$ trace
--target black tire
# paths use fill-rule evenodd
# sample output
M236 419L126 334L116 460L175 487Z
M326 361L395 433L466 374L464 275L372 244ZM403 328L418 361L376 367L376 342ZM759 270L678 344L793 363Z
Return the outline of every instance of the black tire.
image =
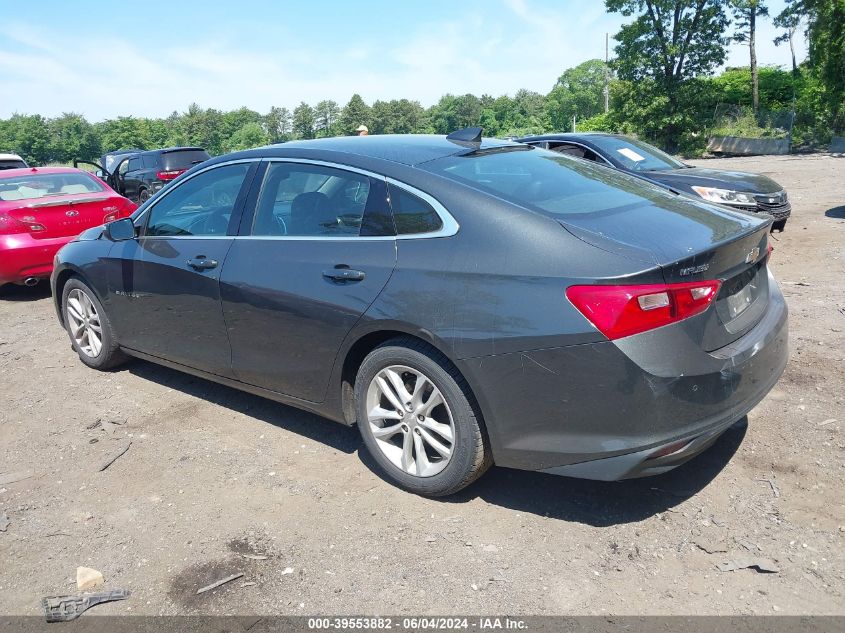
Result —
M148 189L140 189L139 194L139 205L142 204L148 200L151 196Z
M444 355L422 341L410 338L397 338L385 342L370 353L360 366L355 383L356 413L359 430L368 451L385 476L400 487L413 493L434 497L450 495L466 487L482 475L492 464L491 451L471 392L464 378ZM367 394L370 384L383 369L395 365L401 365L420 372L439 390L451 413L454 429L451 457L443 470L431 476L418 476L406 472L389 460L379 447L371 429L367 413Z
M77 353L81 361L88 366L100 370L107 370L115 367L126 361L127 357L119 348L110 320L96 294L81 278L73 277L67 281L63 289L61 305L63 320L73 348ZM96 354L92 355L84 350L71 331L71 318L68 312L68 303L70 295L74 290L85 294L93 305L99 322L101 347Z
M787 221L786 219L778 221L773 223L771 228L771 232L777 231L779 232L783 232L785 228Z

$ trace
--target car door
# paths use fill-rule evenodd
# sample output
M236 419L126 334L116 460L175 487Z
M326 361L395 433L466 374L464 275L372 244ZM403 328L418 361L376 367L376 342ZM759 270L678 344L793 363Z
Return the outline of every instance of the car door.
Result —
M139 155L129 158L125 164L126 170L122 177L123 186L124 190L123 195L134 202L138 203L139 186L141 181L143 168L142 157Z
M111 302L118 338L125 347L218 375L232 377L230 351L220 303L219 277L239 221L250 179L258 165L258 161L241 161L210 167L195 174L164 194L135 221L139 224L139 238L117 243L112 251L109 277Z
M307 161L267 161L255 179L252 212L244 214L239 233L226 260L221 277L223 311L232 348L232 366L238 380L311 402L323 402L332 368L343 340L385 286L396 264L396 244L384 177L347 168Z

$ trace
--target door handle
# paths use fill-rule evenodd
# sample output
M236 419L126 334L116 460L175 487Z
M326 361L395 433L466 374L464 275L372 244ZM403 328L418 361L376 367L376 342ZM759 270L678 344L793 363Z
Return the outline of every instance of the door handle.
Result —
M218 264L217 260L212 259L208 259L203 256L199 256L190 260L186 261L187 265L199 271L203 270L207 270L215 268Z
M323 271L322 276L331 280L340 282L353 281L360 281L365 278L365 274L363 271L344 268L337 268L333 270Z

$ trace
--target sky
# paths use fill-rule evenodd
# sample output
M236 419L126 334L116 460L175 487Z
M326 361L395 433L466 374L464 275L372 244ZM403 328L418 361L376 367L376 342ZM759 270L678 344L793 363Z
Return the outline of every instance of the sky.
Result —
M379 99L409 98L431 106L445 93L512 94L522 88L547 94L562 71L591 58L604 58L605 33L614 34L627 19L618 14L606 14L602 0L240 0L236 2L160 1L101 3L44 0L21 2L0 1L0 119L18 113L52 116L71 111L84 114L91 122L125 115L159 117L185 110L193 102L225 111L245 106L265 114L273 105L289 108L330 98L343 105L357 92L369 103ZM789 47L772 45L777 30L765 19L758 30L758 63L791 67ZM748 65L748 47L732 44L726 66ZM771 15L781 11L785 0L768 0ZM806 46L800 37L799 62L806 56Z

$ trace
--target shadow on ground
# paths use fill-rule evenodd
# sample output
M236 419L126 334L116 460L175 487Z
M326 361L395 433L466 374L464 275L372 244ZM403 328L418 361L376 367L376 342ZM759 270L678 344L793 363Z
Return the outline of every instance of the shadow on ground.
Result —
M8 284L0 286L0 301L35 301L44 299L51 296L50 284L46 280L42 280L37 284L33 286L27 286L12 284Z
M616 482L600 482L561 477L533 472L494 467L472 486L441 501L445 503L462 504L477 498L504 508L599 527L640 521L669 509L698 493L712 481L731 459L743 440L747 427L747 419L743 418L720 437L712 447L686 464L664 475ZM371 457L364 451L357 430L300 410L145 361L134 361L127 369L134 375L230 409L327 445L346 454L357 453L367 467L384 480Z
M845 205L841 206L828 209L825 213L825 217L837 219L845 219Z
M134 360L126 367L130 373L144 379L213 403L231 410L260 420L332 447L347 454L352 454L357 450L361 442L357 429L344 426L319 416L232 388L146 361Z

